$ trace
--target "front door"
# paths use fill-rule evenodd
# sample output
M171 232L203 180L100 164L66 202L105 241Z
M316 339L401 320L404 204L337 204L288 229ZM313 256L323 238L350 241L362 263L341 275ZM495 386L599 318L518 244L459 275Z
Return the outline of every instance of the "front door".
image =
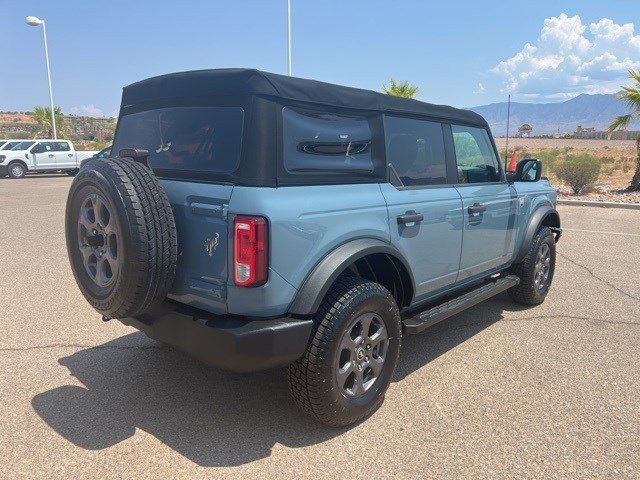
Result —
M458 191L448 182L443 132L441 123L386 115L384 122L387 160L390 174L390 183L382 184L381 188L388 207L391 242L397 246L411 265L416 286L415 299L419 300L438 290L453 284L457 279L462 242L462 202Z
M458 174L458 183L456 187L462 198L464 222L463 246L458 280L463 281L486 273L502 266L509 262L513 252L514 229L517 200L513 187L505 181L499 161L487 130L475 127L452 125L453 140Z
M36 169L42 170L46 170L50 169L53 170L57 168L57 160L54 149L54 142L48 141L40 142L33 146L30 152L33 156L34 165Z

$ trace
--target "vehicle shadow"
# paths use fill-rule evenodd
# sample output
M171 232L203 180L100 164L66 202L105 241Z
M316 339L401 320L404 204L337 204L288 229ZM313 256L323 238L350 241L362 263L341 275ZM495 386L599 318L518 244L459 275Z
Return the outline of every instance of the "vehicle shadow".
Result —
M66 385L37 394L31 402L36 413L56 432L75 445L88 450L100 450L114 445L134 435L136 428L144 430L177 452L201 466L236 466L267 457L276 443L295 448L318 444L341 434L347 429L331 429L312 422L296 409L288 397L283 369L251 374L233 374L206 367L180 352L168 347L164 347L136 332L99 346L82 350L58 360L85 386ZM513 304L498 297L438 325L421 335L406 337L394 381L398 381L501 319L503 310L513 309Z

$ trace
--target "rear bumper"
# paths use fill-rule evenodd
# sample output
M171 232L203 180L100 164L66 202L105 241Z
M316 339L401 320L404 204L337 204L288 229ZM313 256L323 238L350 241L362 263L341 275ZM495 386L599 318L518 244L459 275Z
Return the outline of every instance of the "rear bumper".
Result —
M313 321L309 319L295 319L287 317L272 319L263 319L229 316L219 316L170 302L165 302L152 312L140 316L121 319L122 323L135 327L151 338L174 346L191 354L205 363L234 372L247 372L267 369L286 365L301 357L306 347L311 331Z
M0 165L0 177L4 177L8 175L8 165Z

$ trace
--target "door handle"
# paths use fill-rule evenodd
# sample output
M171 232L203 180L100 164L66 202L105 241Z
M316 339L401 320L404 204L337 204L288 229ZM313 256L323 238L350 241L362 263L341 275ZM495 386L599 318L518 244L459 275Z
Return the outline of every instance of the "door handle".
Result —
M407 224L420 222L424 219L424 215L421 213L412 212L408 212L404 214L398 215L397 220L397 224Z
M476 203L468 207L468 214L473 215L485 212L487 208L486 206L478 203Z
M74 155L72 154L68 154L69 157L72 157Z
M50 157L48 158L52 158L55 156L52 154L47 155Z
M207 216L216 217L225 217L224 207L221 205L216 205L201 203L195 203L190 203L190 210L192 214Z

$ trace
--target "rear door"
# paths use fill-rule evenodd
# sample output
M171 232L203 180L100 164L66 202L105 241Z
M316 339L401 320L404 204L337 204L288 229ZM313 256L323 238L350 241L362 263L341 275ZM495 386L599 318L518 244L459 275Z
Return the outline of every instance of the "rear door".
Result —
M400 249L411 265L416 285L416 301L455 283L458 272L462 243L462 203L460 195L450 182L452 172L447 172L443 126L441 123L410 118L385 116L384 122L386 146L386 155L390 176L390 183L382 184L381 189L388 206L391 241Z
M179 251L176 282L170 296L185 303L217 313L226 312L226 286L228 274L228 238L230 234L228 225L227 212L233 186L206 182L206 173L222 173L235 171L240 160L244 117L243 109L239 107L169 107L121 116L113 147L114 153L126 148L146 149L149 153L149 164L160 179L172 205L177 227Z
M57 167L61 169L72 168L76 168L76 163L75 154L68 141L58 141L54 143L54 153L57 165Z
M482 128L458 125L451 125L457 168L458 182L456 187L462 198L464 218L464 230L459 279L461 281L485 274L502 266L508 262L513 251L513 237L517 200L513 187L506 182L494 147L487 130Z

